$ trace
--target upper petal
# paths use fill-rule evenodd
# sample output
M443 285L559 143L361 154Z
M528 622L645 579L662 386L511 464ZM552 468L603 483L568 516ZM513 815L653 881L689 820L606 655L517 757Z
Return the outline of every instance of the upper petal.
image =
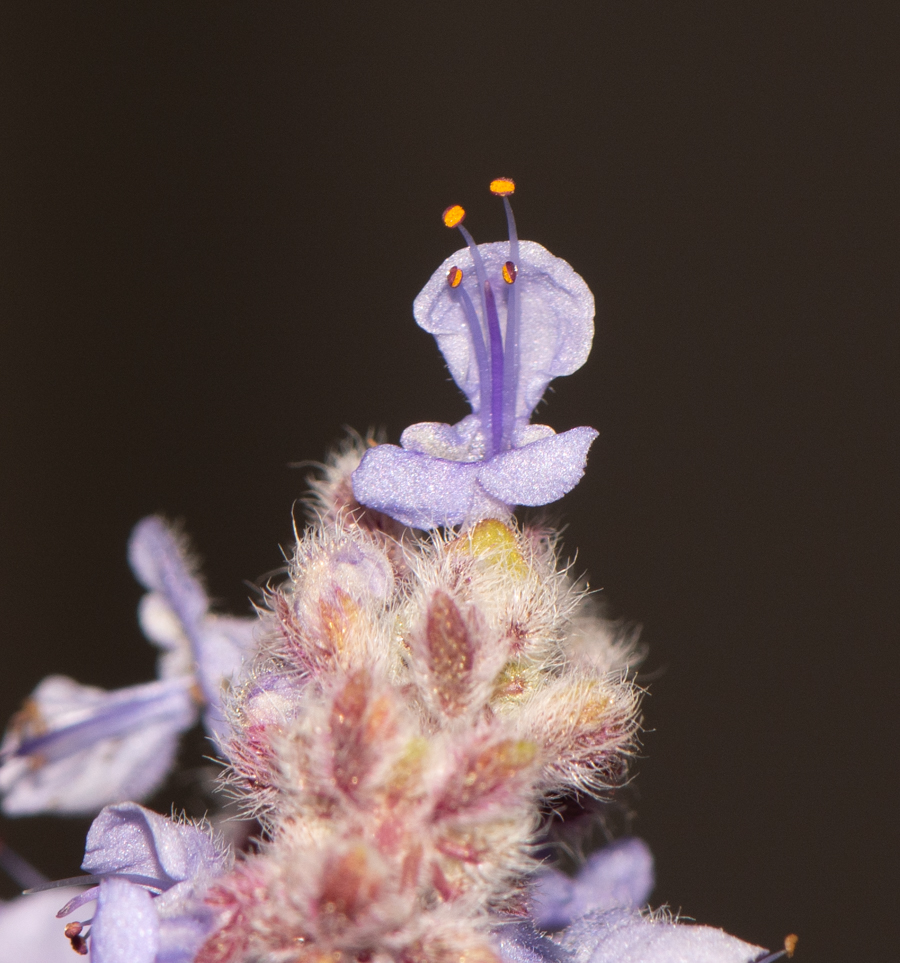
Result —
M593 428L579 427L499 454L479 466L478 480L489 494L508 505L538 506L548 504L560 498L573 488L584 474L588 449L598 434Z
M581 367L589 353L593 337L594 299L585 282L566 261L556 257L536 242L519 241L520 254L516 284L520 297L519 374L515 416L527 419L541 398L547 385L553 378L571 373ZM447 282L448 271L455 265L463 271L462 284L478 309L481 299L471 253L465 248L448 257L433 275L415 300L413 309L417 323L435 336L453 378L466 395L475 412L481 408L478 366L465 315L457 295ZM478 245L496 297L501 326L505 333L508 287L502 280L502 266L510 257L508 241Z
M204 720L207 730L219 744L228 736L221 701L223 683L236 679L245 660L252 650L256 620L221 617L209 614L210 603L205 591L193 571L193 564L182 538L158 516L151 516L136 524L129 543L129 560L138 579L150 592L140 603L139 618L144 634L166 651L160 661L160 673L163 677L195 673L207 705Z
M128 548L129 561L136 577L148 591L160 593L188 633L205 614L209 606L207 595L199 581L193 573L193 567L184 543L161 517L153 516L142 519L135 527L131 535Z
M94 875L126 875L155 881L161 891L189 879L219 875L227 861L210 834L190 823L178 823L132 802L105 807L93 822L87 836L83 869Z

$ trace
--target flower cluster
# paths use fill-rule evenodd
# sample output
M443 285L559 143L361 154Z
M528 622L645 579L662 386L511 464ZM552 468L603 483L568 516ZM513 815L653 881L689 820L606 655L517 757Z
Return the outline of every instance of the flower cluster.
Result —
M158 517L139 523L130 543L130 564L148 592L140 607L140 625L161 651L159 680L108 694L57 676L44 680L8 731L0 753L0 788L6 813L97 811L80 876L58 884L81 887L57 913L62 920L93 903L91 918L63 923L56 945L41 943L42 963L73 957L64 942L96 963L671 963L757 963L778 958L721 932L641 911L653 887L652 857L640 840L623 840L591 856L575 879L541 865L536 855L549 816L565 798L608 794L624 779L638 728L637 650L630 636L600 617L588 592L571 577L552 530L514 520L514 507L551 503L578 483L595 430L577 427L559 435L529 419L551 378L574 371L585 361L593 335L593 298L580 276L541 247L518 239L508 199L514 184L501 178L491 188L505 200L509 242L477 246L462 224L462 208L448 208L444 223L461 228L468 246L446 261L415 301L416 320L434 335L474 413L457 425L422 424L406 429L400 447L351 441L327 463L313 485L309 527L299 536L285 581L269 586L257 620L214 616L180 537ZM259 832L238 854L207 826L163 817L139 805L170 768L178 735L201 717L225 767L224 782ZM23 922L22 906L16 902L0 912L0 939ZM46 912L46 894L33 897L31 916Z

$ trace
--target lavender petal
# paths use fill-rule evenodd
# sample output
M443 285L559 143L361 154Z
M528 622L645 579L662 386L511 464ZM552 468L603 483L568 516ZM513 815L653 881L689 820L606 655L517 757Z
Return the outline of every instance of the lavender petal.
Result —
M654 886L653 858L647 845L640 839L626 839L614 843L591 855L574 880L555 870L547 871L538 876L532 888L532 915L537 926L543 929L557 929L567 926L575 919L595 911L604 912L620 907L635 909L645 904Z
M455 462L405 450L393 445L381 445L368 451L352 477L354 494L359 502L389 515L402 523L416 528L429 529L439 526L461 524L469 515L475 495L476 475L481 463Z
M159 920L150 894L142 888L120 879L110 878L101 883L97 910L91 930L90 945L90 957L93 963L155 963L159 940Z
M3 811L14 816L46 811L74 813L92 813L107 803L131 797L144 797L155 789L170 768L180 733L194 724L198 712L189 692L190 680L178 679L144 684L110 692L81 684L62 676L50 676L41 683L30 698L25 723L13 723L4 738L0 768L0 791L4 792Z
M580 427L504 452L481 464L478 470L478 481L491 496L508 505L541 506L559 499L573 488L584 474L588 450L598 433L593 428Z
M577 921L561 935L560 945L571 953L575 963L683 963L688 960L692 963L752 963L764 950L746 943L716 928L675 923L668 919L647 917L622 909L607 913L591 913Z
M125 803L105 808L93 822L87 837L83 870L94 875L125 874L153 879L160 890L164 891L183 881L218 875L227 862L208 833L191 824L177 823L134 803Z
M517 418L528 418L553 378L571 373L581 367L589 353L593 337L594 299L585 282L564 260L555 257L539 244L521 240L516 285L520 301L518 388L515 413ZM464 272L462 284L475 304L480 303L481 297L471 252L466 247L449 257L434 273L414 302L414 314L418 325L434 335L452 376L477 412L481 409L479 369L464 310L446 280L450 267L457 266ZM500 280L502 266L510 255L507 241L478 245L488 276L501 292L506 287ZM501 299L498 305L502 328L506 328L506 303Z

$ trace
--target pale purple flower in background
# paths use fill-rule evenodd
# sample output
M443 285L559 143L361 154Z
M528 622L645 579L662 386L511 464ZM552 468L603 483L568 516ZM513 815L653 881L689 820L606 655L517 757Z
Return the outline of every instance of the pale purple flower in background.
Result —
M531 887L531 920L497 930L501 953L506 963L771 963L786 953L769 954L764 949L744 942L715 928L678 922L665 913L646 913L646 902L654 885L653 859L648 847L639 838L615 842L590 856L574 879L552 869L540 872ZM559 931L552 939L540 931Z
M0 963L77 963L79 957L73 953L72 944L65 934L64 927L56 916L60 903L77 895L77 889L64 887L19 897L0 904Z
M544 870L535 880L531 889L531 915L537 927L544 930L558 930L590 912L611 910L619 907L638 908L645 905L655 884L653 858L647 845L640 839L632 838L613 843L589 856L579 873L574 879L555 869Z
M3 811L11 816L43 812L93 813L109 802L145 798L162 782L172 766L180 734L194 725L201 713L210 736L218 740L224 724L221 697L223 683L235 678L250 647L256 620L210 615L210 601L192 570L189 556L177 535L158 517L148 517L137 525L129 542L129 560L137 578L149 592L140 603L139 620L146 636L163 650L158 663L159 680L111 691L83 685L63 676L50 676L42 681L8 729L0 749L0 790L3 794Z
M83 924L93 963L190 963L211 929L213 912L201 900L208 883L231 868L232 854L205 829L189 823L178 823L131 802L104 808L89 830L82 868L89 876L69 881L91 884L90 888L73 897L56 915L59 919L70 915L85 904L97 901L93 917Z

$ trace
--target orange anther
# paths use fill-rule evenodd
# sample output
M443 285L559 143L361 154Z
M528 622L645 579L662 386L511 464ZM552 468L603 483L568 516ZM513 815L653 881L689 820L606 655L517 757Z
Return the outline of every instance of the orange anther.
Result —
M502 276L504 281L508 284L512 284L515 282L517 275L517 267L513 261L506 261L502 268Z
M465 216L465 210L459 205L454 205L447 208L443 213L442 218L444 225L450 228L458 226L463 220Z
M787 957L790 958L793 956L798 940L798 936L794 934L790 934L785 937L784 944Z
M463 271L456 266L452 266L449 271L447 279L450 287L455 288L459 286L463 278Z
M490 191L497 196L505 197L513 194L515 190L515 182L510 178L503 178L502 177L493 180L490 184Z

